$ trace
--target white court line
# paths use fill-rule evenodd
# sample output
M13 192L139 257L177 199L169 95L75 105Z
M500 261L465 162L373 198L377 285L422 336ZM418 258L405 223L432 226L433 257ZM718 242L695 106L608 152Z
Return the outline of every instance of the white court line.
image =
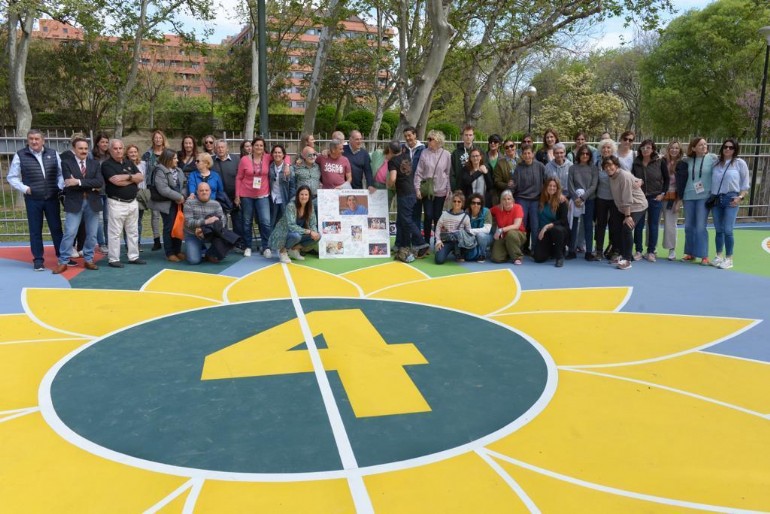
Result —
M486 448L485 448L475 450L475 453L481 457L513 490L525 505L528 509L530 513L537 514L541 512L534 502L526 493L522 487L495 461L489 455Z
M144 514L154 514L160 511L164 507L183 493L188 489L194 484L194 480L190 479L183 484L160 501L151 507L144 511Z
M763 511L757 511L718 506L668 498L630 491L594 483L545 469L487 449L486 452L490 455L525 469L559 480L593 490L630 498L661 504L693 509L699 509L712 512L717 512L729 514L761 514Z
M604 373L582 369L566 367L559 367L560 370L620 380L660 389L690 397L732 409L754 416L765 418L764 414L732 404L712 398L687 391L647 381Z
M305 341L315 374L343 467L346 470L358 470L358 465L338 407L312 333L287 265L281 264L291 294L291 298ZM358 474L352 474L347 477L356 509L359 514L374 513L373 507L362 477Z
M87 338L73 337L66 337L62 338L37 339L23 340L19 340L3 342L0 342L0 346L7 345L19 344L38 343L55 342L66 341L82 341L86 342L92 339L92 337Z
M40 407L34 407L32 408L24 409L20 410L15 413L5 417L0 418L0 423L6 422L32 413L40 411ZM0 413L1 417L4 413Z
M751 358L727 354L713 352L701 351L705 355L712 356L721 357L738 360L770 366L770 362Z
M196 503L202 489L203 484L204 480L200 478L194 478L190 481L192 482L191 489L184 506L183 510L183 514L193 514Z

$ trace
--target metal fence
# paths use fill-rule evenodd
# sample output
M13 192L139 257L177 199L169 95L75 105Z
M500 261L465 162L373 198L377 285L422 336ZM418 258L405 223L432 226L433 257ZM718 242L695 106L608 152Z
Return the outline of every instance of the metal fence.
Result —
M29 236L23 197L19 192L12 189L6 179L10 164L15 153L26 144L26 137L18 137L11 133L0 135L0 241L25 241ZM739 208L739 222L770 222L770 142L764 142L758 146L760 151L757 160L757 175L753 205L748 205L748 201ZM53 130L44 133L47 146L61 153L70 148L69 139L73 131ZM283 144L289 154L296 154L299 150L298 134L290 133L272 134L267 140L268 146L275 144ZM741 143L741 157L747 162L750 171L753 171L757 145L753 143ZM222 138L230 142L230 152L237 152L242 139L241 133L225 133ZM387 141L369 140L364 143L370 151L376 148L383 148ZM710 151L718 152L721 142L710 142ZM324 139L316 139L316 145L323 149L328 140ZM451 151L458 142L449 140L444 146ZM149 147L149 139L143 143ZM131 141L130 135L126 140ZM564 142L569 146L571 142Z

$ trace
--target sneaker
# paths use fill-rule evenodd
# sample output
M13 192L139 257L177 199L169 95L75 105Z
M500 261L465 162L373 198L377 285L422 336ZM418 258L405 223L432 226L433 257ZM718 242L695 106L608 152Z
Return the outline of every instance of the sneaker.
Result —
M732 258L725 258L718 267L720 269L731 269L733 266L733 262Z
M266 259L268 259L272 258L272 253L270 249L268 248L264 250L263 255Z
M642 255L640 251L639 253L638 251L633 254L633 260L635 261L639 261L642 259Z
M250 248L246 248L243 253L244 257L251 257L252 253L252 251Z
M427 256L429 252L429 246L426 245L418 250L417 253L417 258L421 259Z
M684 254L682 258L682 261L685 262L690 262L694 261L695 258L692 256L688 254Z
M717 255L711 264L715 267L720 267L720 266L724 261L726 259L719 255Z
M600 261L601 259L591 252L592 253L586 253L585 256L585 260L591 262Z
M710 266L711 264L710 260L706 257L705 257L701 259L700 264L701 265L706 266Z
M652 262L656 262L656 254L651 252L650 252L645 257L647 261Z
M288 250L287 255L292 259L302 261L306 259L300 254L299 250L295 250L291 249L293 250Z
M620 256L616 254L614 254L609 258L608 263L611 265L616 265L622 260Z
M79 253L75 247L73 247L70 253L70 258L75 259L73 258L78 258L82 256L83 255Z
M286 264L291 263L291 259L288 253L286 252L280 252L279 255L279 262L282 263ZM290 250L293 251L295 250Z
M36 262L33 264L33 268L35 272L41 272L45 270L44 263L42 262Z
M669 261L673 261L676 260L676 253L675 249L670 249L668 255L668 259Z
M627 270L631 268L632 266L631 262L627 260L619 260L617 264L617 269L622 270Z

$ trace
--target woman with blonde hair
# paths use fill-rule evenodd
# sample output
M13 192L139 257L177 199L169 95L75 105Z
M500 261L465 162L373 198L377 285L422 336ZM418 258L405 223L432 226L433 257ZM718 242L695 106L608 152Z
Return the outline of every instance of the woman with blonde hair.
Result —
M451 191L450 177L451 171L451 154L443 148L445 137L442 131L432 130L428 133L427 140L428 145L421 155L414 176L414 183L417 199L422 201L424 216L423 232L425 240L429 241L433 227L441 215L445 202Z

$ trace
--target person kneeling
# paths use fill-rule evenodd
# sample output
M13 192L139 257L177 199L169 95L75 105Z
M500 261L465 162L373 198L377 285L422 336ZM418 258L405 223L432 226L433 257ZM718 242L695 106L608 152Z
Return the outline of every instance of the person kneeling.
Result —
M562 201L561 194L562 188L557 178L548 178L541 193L539 204L539 224L541 228L538 234L538 243L535 249L534 258L535 262L543 263L553 256L556 260L555 267L562 267L564 263L564 248L570 237L567 218L567 201Z
M523 221L523 210L521 206L515 203L511 190L506 190L501 194L500 205L492 207L491 212L497 226L492 247L491 260L496 263L504 263L510 258L515 265L521 265L523 255L522 246L527 242L526 231Z
M294 202L290 202L286 207L283 215L274 228L269 238L269 247L278 251L280 263L290 263L291 259L304 260L300 250L306 251L315 246L320 238L317 228L317 220L311 200L310 188L304 184L298 188Z
M470 218L464 210L465 197L460 190L453 192L451 209L443 212L436 226L435 264L443 264L450 253L454 253L457 262L464 262L466 256L475 258L476 252L476 239L471 231Z
M239 242L240 236L227 229L224 223L225 217L221 205L215 200L211 200L211 189L207 182L201 182L197 189L197 198L190 199L184 203L186 260L190 264L199 264L203 258L203 243L209 243L210 247L206 250L205 259L213 263L217 263L224 259L229 251Z

